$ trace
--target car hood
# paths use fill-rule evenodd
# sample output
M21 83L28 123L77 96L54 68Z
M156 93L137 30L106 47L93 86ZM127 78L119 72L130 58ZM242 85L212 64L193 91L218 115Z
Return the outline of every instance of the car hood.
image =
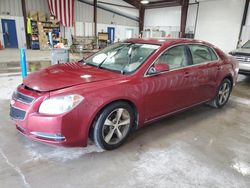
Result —
M69 87L74 85L85 84L100 81L117 78L122 76L122 74L117 73L110 71L105 70L94 67L76 62L77 63L70 63L54 65L40 71L31 74L27 77L25 78L23 83L25 86L34 90L45 92L43 91L49 91L56 90Z
M233 51L231 52L234 54L249 54L250 56L250 48L239 48Z

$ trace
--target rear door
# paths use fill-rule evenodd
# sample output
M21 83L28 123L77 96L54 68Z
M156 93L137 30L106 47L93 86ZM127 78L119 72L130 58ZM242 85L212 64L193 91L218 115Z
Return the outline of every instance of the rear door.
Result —
M217 85L217 79L220 69L219 63L219 59L213 49L205 45L195 44L189 44L188 47L189 47L193 65L192 64L192 69L194 80L193 84L194 94L194 99L197 103L205 101L210 99L214 96L217 89L216 87Z

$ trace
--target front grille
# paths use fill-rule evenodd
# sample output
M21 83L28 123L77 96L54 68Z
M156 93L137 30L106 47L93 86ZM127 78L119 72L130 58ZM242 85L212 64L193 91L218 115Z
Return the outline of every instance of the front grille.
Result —
M32 103L34 100L34 98L30 96L23 94L19 92L15 92L13 96L15 99L21 102L28 104Z
M23 120L25 117L26 112L20 109L14 108L16 107L10 107L10 117L17 120Z

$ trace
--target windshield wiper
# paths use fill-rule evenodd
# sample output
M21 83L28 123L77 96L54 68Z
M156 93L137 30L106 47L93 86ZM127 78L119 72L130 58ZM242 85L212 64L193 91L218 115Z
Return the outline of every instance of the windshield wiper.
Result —
M128 60L126 64L122 67L121 74L124 74L126 72L124 71L126 66L127 66L131 63L132 59L131 56L132 58L132 51L136 49L137 48L139 48L139 46L136 47L132 48L134 47L130 47L130 48L128 52ZM133 44L132 42L131 46L132 44Z
M120 50L124 48L124 46L123 46L120 48L111 56L109 57L108 55L100 64L99 63L97 67L99 68L103 68L101 67L104 62L109 58L111 58L117 54Z

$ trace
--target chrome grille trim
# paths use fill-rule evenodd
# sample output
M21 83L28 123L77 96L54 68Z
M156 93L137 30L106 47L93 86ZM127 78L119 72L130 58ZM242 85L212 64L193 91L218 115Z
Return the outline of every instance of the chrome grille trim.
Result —
M16 99L16 100L26 104L30 104L34 102L33 101L36 99L34 97L26 95L17 91L17 93L16 91L13 95L13 98Z
M250 57L244 56L237 56L236 54L235 58L239 61L244 62L250 62Z
M26 111L19 109L15 107L11 106L10 111L10 117L14 119L15 120L24 120L26 113Z

